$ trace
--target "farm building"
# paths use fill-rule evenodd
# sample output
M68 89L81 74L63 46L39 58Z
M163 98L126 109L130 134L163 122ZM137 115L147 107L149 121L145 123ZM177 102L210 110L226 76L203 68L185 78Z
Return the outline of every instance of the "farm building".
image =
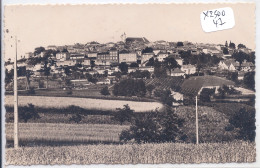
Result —
M181 86L181 92L185 95L199 95L203 88L216 88L216 92L218 88L223 86L224 85L231 87L229 86L234 86L235 83L234 82L221 77L213 76L207 75L209 76L197 76L191 77L185 80L184 81Z

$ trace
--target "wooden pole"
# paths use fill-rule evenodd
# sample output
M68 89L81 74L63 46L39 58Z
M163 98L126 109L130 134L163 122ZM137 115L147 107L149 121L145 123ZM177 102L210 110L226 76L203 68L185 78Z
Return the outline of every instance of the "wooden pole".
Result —
M199 144L199 134L198 121L198 107L197 103L198 99L197 101L197 95L196 97L196 144Z
M18 148L19 147L18 134L18 101L17 84L17 38L15 37L16 53L14 63L14 148Z

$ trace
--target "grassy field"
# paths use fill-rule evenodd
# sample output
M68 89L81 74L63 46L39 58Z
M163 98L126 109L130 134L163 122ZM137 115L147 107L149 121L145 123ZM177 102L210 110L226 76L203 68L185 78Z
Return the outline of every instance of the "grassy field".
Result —
M139 102L135 101L117 100L110 100L96 99L86 98L64 97L57 97L37 96L19 96L18 99L19 105L23 106L29 104L27 103L31 103L36 106L41 107L55 107L59 108L63 107L67 107L71 105L77 106L88 109L103 110L116 110L116 108L123 108L123 104L124 105L128 104L135 112L142 112L149 111L162 108L163 106L161 103L157 102ZM10 106L14 105L13 104L13 96L9 95L5 95L5 105Z
M139 164L152 164L169 163L173 164L188 163L210 163L251 162L255 162L256 154L255 144L246 142L238 141L240 142L222 143L203 143L198 145L192 144L173 143L151 144L135 144L113 145L84 145L74 146L52 147L30 147L15 149L11 148L6 150L6 165L34 165L39 164L43 165L64 164Z
M199 130L199 138L200 142L215 142L230 141L234 140L237 134L237 130L236 129L232 131L227 131L226 132L225 127L227 127L229 123L229 116L225 115L225 114L215 110L214 108L205 106L199 106L198 108ZM176 113L179 117L180 118L184 119L184 122L183 131L188 137L188 142L194 142L196 141L195 128L195 106L182 106L178 108Z
M19 140L26 142L26 141L31 142L33 141L38 142L66 142L72 144L75 142L77 143L100 142L108 142L112 143L115 142L119 142L119 135L122 130L130 128L127 126L114 125L102 124L69 124L37 123L19 123ZM6 123L6 140L13 140L13 123Z

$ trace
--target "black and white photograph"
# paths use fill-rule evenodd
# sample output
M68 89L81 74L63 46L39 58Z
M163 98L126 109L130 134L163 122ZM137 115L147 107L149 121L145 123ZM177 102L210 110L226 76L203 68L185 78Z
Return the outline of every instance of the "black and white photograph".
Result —
M256 163L256 115L255 100L256 96L255 81L256 64L255 25L255 3L235 3L127 4L101 4L61 5L57 4L41 5L5 5L3 16L3 52L2 59L4 80L2 84L4 89L4 140L5 166L56 165L95 165L99 164L112 165L160 164L241 163Z

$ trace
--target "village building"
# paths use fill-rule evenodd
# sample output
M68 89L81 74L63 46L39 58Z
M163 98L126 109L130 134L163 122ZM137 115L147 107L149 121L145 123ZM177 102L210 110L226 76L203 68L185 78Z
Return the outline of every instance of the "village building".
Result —
M123 50L119 52L119 63L125 62L126 63L130 63L137 62L137 56L136 52L129 52L125 50Z
M164 61L165 58L168 57L168 53L166 52L159 52L157 55L157 60L160 62Z
M191 77L185 80L184 81L181 86L181 93L189 96L192 95L200 95L201 91L205 88L214 89L215 87L215 92L217 92L219 88L225 85L229 87L233 86L236 84L232 81L228 80L227 79L215 76L208 75L206 76L197 76Z
M68 60L70 57L69 53L67 52L60 52L56 54L56 59L62 61Z
M246 59L241 65L241 71L246 71L244 72L253 71L255 69L255 65L251 62L247 62Z
M146 62L151 58L154 57L154 53L152 52L150 53L143 53L141 56L141 62L142 64Z
M186 73L178 68L176 68L170 71L168 70L167 72L168 76L184 76L185 74Z
M235 71L239 69L239 62L237 62L233 59L227 59L225 60L221 60L218 65L218 68L222 70L224 70Z
M185 72L185 74L190 75L191 74L195 74L196 72L196 67L193 65L189 64L187 65L183 65L181 66L181 70Z

